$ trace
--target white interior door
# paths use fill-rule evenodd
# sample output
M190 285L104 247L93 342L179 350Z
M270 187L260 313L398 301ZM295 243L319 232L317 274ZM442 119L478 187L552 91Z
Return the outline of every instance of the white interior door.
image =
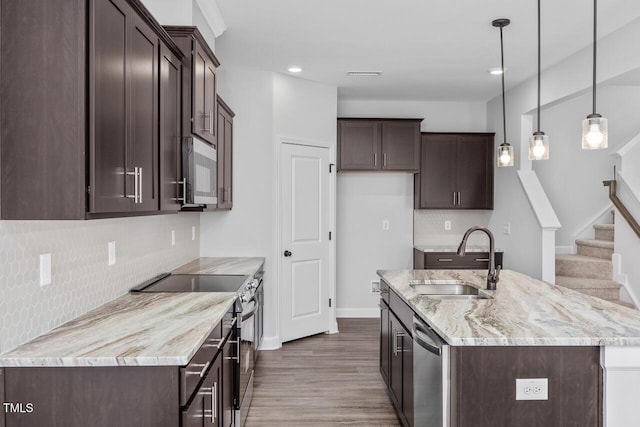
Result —
M281 336L282 342L293 340L329 330L329 270L330 258L329 225L330 206L329 201L329 158L329 148L283 143L281 154L281 245L282 252L280 257L282 277L281 298Z

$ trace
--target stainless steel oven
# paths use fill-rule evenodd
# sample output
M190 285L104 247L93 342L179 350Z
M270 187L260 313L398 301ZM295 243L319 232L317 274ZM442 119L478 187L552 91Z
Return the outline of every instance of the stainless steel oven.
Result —
M217 148L195 137L188 137L183 139L182 150L182 158L183 182L184 205L198 205L217 204Z
M249 290L240 296L240 300L242 304L242 310L240 328L240 347L239 370L239 417L235 418L240 420L239 426L243 426L245 422L251 402L253 394L253 388L255 357L255 350L254 346L255 336L255 324L256 314L259 306L252 287L248 286Z

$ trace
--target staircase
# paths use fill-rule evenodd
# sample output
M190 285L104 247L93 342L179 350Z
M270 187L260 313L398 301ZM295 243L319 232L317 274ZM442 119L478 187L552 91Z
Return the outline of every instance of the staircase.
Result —
M633 304L620 301L620 284L612 280L613 273L612 256L614 249L614 224L594 224L595 239L576 239L577 254L556 254L556 285L562 286L590 295L633 308Z

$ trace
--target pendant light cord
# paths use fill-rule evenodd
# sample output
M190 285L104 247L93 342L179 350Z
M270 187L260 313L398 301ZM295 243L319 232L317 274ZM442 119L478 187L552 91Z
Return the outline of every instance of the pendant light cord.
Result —
M597 45L597 0L594 0L594 13L593 20L594 24L593 39L593 95L593 114L596 114L596 67Z
M505 89L504 76L505 72L504 63L504 59L503 36L503 28L501 25L500 30L501 56L501 66L502 72L501 76L502 84L502 95L503 117L503 137L505 144L507 140L506 131L506 117L505 94Z
M541 9L540 5L542 1L538 0L538 85L537 94L538 98L537 109L537 131L540 132L540 119L541 89Z

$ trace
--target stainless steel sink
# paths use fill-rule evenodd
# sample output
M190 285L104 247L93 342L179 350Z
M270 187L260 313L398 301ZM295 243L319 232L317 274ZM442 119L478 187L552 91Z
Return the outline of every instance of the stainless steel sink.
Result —
M477 288L458 280L414 280L409 283L416 293L438 299L491 299L491 296L483 293Z

